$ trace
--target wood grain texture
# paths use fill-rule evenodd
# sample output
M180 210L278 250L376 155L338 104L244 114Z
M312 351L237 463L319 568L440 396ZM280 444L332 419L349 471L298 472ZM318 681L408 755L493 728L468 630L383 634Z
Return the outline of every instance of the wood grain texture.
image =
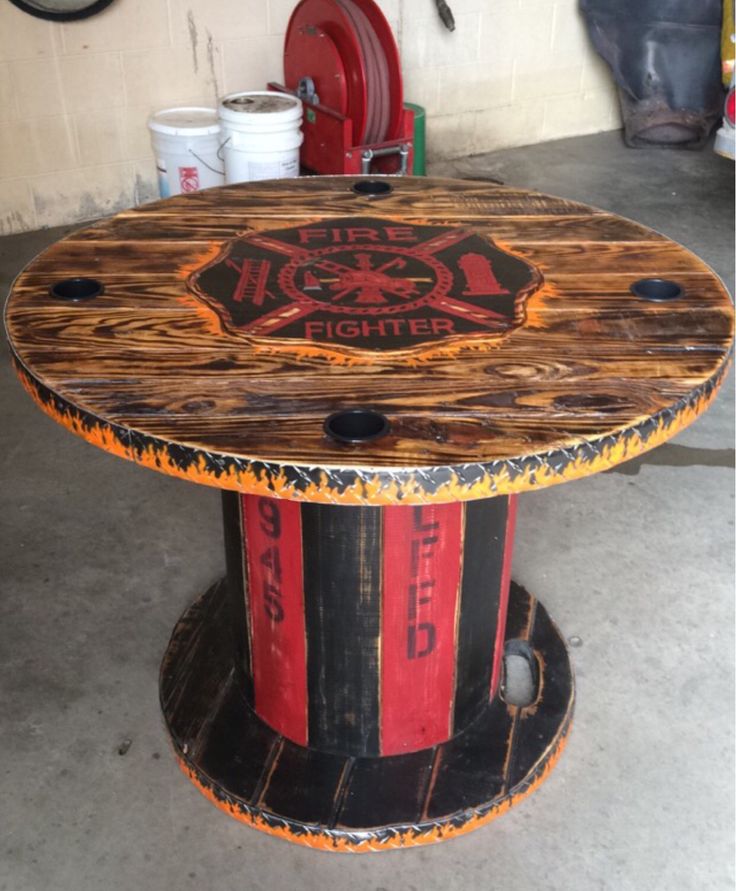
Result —
M551 485L611 467L667 440L708 406L723 379L733 343L733 312L730 298L715 274L687 250L643 226L574 202L487 183L418 178L394 179L394 193L379 202L356 196L350 188L355 178L318 177L234 186L177 197L123 213L67 237L40 255L15 281L6 312L6 325L20 379L45 411L94 444L157 470L222 488L322 503L371 504L423 503L473 499ZM373 364L328 361L324 355L299 355L229 334L215 312L187 289L187 278L239 235L346 218L382 218L393 224L467 227L540 270L545 284L528 299L524 324L499 340L423 360L388 352ZM385 412L392 427L388 436L361 446L342 445L325 437L322 424L328 413L358 406ZM64 303L49 296L48 286L70 276L92 276L104 282L105 294L87 303ZM673 278L684 287L684 297L667 303L646 302L631 295L629 285L643 277Z

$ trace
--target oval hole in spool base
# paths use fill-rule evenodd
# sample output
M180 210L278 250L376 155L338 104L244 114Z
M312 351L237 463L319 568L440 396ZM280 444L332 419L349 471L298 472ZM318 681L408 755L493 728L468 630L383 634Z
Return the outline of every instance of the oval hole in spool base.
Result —
M82 277L72 277L55 283L50 287L49 291L52 297L56 299L74 302L78 302L92 299L104 293L104 286L100 281L92 278Z
M675 281L658 278L645 278L637 281L632 284L630 289L633 294L641 299L656 302L663 302L676 299L682 296L684 291L681 285Z
M372 441L386 434L389 429L388 419L382 414L373 410L361 409L350 409L334 413L327 418L324 423L324 431L331 438L340 442L355 444Z
M352 191L361 196L375 199L388 196L393 190L393 186L388 182L381 180L361 180L353 184Z
M511 639L506 642L504 647L503 670L500 692L501 698L509 705L525 708L535 703L539 695L540 683L538 659L528 642L520 639Z

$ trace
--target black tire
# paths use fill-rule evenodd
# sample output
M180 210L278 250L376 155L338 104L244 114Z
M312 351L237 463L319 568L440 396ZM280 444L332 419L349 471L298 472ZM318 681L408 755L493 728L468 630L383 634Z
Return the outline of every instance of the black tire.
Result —
M38 18L54 21L66 21L84 19L100 12L113 2L113 0L89 0L87 6L77 11L54 11L50 9L45 9L39 4L43 4L43 0L10 0L14 5L23 11Z

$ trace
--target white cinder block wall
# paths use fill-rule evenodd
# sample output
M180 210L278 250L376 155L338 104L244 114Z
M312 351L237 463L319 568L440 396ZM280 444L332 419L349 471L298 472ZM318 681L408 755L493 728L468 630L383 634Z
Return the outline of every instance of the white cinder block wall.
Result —
M145 120L152 111L179 104L212 104L227 91L263 89L268 80L281 80L283 35L295 0L116 0L102 13L88 20L59 24L32 18L4 0L0 4L0 234L91 219L157 197L153 162ZM453 33L446 31L436 15L434 0L379 0L394 30L402 55L406 99L427 107L429 161L618 127L619 117L611 77L590 48L575 0L449 0L458 25Z

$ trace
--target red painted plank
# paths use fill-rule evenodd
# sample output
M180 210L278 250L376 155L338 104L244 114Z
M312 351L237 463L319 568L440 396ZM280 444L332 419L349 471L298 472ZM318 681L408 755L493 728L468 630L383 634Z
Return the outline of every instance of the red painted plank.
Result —
M458 606L462 537L462 505L457 503L417 507L391 506L384 509L384 548L381 655L381 755L399 754L431 746L447 739L451 732L456 652L456 615Z
M497 691L500 678L504 646L512 560L518 496L510 494L508 501L503 563L499 595L498 617L494 650L494 658L490 692L490 698L493 699Z
M300 507L298 503L257 496L243 495L242 500L244 524L244 544L247 561L255 712L271 727L299 745L306 745L308 733L307 711L306 655Z

